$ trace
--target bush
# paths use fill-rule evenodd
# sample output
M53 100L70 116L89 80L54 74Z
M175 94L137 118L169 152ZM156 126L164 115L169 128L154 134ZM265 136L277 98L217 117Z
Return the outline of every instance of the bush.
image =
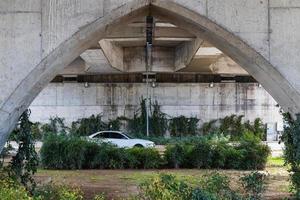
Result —
M241 169L242 162L244 159L243 155L244 157L243 151L236 148L228 145L226 149L224 150L225 156L226 157L225 164L224 168L227 169Z
M244 135L240 142L240 143L237 147L237 148L241 153L241 164L239 168L239 169L248 170L261 170L265 168L267 161L268 157L270 154L270 150L268 146L261 143L259 138L255 137L252 133L249 133Z
M241 141L234 144L229 142L226 138L202 138L194 141L175 143L177 144L168 145L166 149L164 158L165 158L168 167L175 168L202 168L207 169L211 168L218 169L241 169L252 170L263 169L267 163L267 159L270 153L269 148L265 145L260 143L260 140L252 134L250 133L245 135Z
M34 198L30 197L30 196L25 187L20 185L17 183L7 178L3 179L1 176L0 185L1 185L0 190L0 195L1 199L6 200L34 200Z
M295 121L290 114L286 113L285 112L284 117L285 123L284 132L281 139L284 142L285 146L284 153L285 165L288 166L290 174L291 186L291 192L293 192L296 199L300 199L300 117L299 113Z
M231 190L230 184L229 177L225 175L223 175L217 172L213 172L213 173L207 175L203 177L203 178L201 181L201 188L205 191L206 191L210 194L212 194L216 196L217 198L215 199L234 200L241 200L243 199L241 195L236 192L232 189Z
M160 168L162 161L159 153L156 149L144 148L138 148L128 149L120 148L108 143L101 143L99 144L87 141L80 138L51 135L45 140L41 150L41 159L43 167L49 169L113 169L136 168L141 169Z
M110 144L104 143L102 144L100 144L99 148L93 160L93 167L99 169L122 169L126 168L128 160L128 155L125 149L121 148L117 148L116 146Z
M93 199L94 200L105 200L106 199L104 195L105 194L100 194L96 195Z
M177 179L175 176L167 174L161 174L144 183L140 187L141 191L138 199L164 200L216 200L220 199L225 200L244 200L243 196L238 193L230 188L229 183L229 177L225 176L218 173L213 173L201 179L201 183L199 187L194 187L182 181Z
M129 158L132 158L129 165L132 166L129 168L144 169L156 169L161 167L162 160L160 155L158 151L156 149L148 148L131 148L133 149L128 149L127 151L129 155Z
M197 169L203 168L208 169L212 167L213 159L213 151L212 146L213 145L209 144L208 140L203 140L198 142L197 142L192 149L189 156L191 158L193 158L192 163L192 167L199 168Z
M35 197L40 199L43 200L83 200L83 196L81 190L76 188L72 188L60 185L49 184L41 187L37 188L34 194Z
M141 185L141 192L139 200L140 199L162 200L189 200L191 199L192 189L185 183L176 179L175 176L166 174L162 174L146 182Z
M267 176L265 174L257 172L253 172L249 174L239 179L242 183L242 185L248 195L247 195L249 200L261 200L263 192L265 192L266 188L266 180Z
M167 146L163 159L159 154L158 150L149 148L136 148L130 149L118 148L112 144L102 143L98 144L74 137L69 137L53 135L49 136L45 141L41 150L41 156L42 166L49 169L123 169L127 168L136 169L147 169L160 168L164 166L171 168L200 168L207 169L211 168L218 169L234 169L255 170L262 169L265 167L270 150L266 145L261 144L259 139L250 133L245 135L241 141L233 144L224 138L217 137L199 138L195 139L194 141L190 140L169 145Z
M64 161L64 154L63 156L65 146L68 142L66 137L53 135L49 135L44 141L43 145L40 152L41 156L41 162L42 166L48 169L63 169L65 168Z
M177 143L178 144L172 145L168 145L166 148L164 155L165 161L166 159L167 165L168 167L175 168L177 169L183 166L184 166L185 162L186 156L185 154L186 150L184 146Z

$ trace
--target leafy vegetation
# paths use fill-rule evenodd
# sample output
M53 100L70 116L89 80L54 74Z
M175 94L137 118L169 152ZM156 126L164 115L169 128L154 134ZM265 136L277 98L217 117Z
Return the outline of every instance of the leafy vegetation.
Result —
M160 107L157 101L156 100L153 104L150 100L150 109L149 122L150 126L149 127L149 131L152 136L163 136L167 130L168 128L168 124L167 115L161 111ZM147 129L146 123L147 109L146 105L146 101L147 100L142 97L140 103L140 107L134 114L134 115L133 119L128 119L128 127L127 125L128 132L132 134L132 135L136 135L141 136L146 134L146 127Z
M197 133L199 119L198 119L194 117L188 118L184 116L178 116L180 117L175 117L170 120L169 128L171 135L177 137L181 137L191 135L196 135Z
M22 186L14 181L15 180L10 179L7 177L5 177L1 176L0 183L1 187L0 188L0 195L1 199L6 200L35 200L35 198L32 198L24 186Z
M300 115L297 115L296 121L295 119L294 121L290 115L286 113L284 117L286 124L284 128L284 132L281 139L284 142L285 146L284 153L285 165L289 167L289 169L291 180L291 191L295 193L294 194L296 199L300 199Z
M242 183L243 187L247 194L247 199L252 200L261 200L262 198L262 194L265 192L266 188L266 180L267 176L265 174L257 172L253 172L239 179Z
M42 165L48 169L122 169L126 168L137 169L147 169L168 167L169 168L202 168L207 169L211 168L218 169L264 169L270 151L268 147L260 143L259 139L252 135L243 138L240 142L233 144L226 138L214 137L200 137L196 140L192 141L179 142L174 144L168 145L163 157L159 154L158 150L149 148L136 148L130 149L118 148L110 144L104 143L99 144L91 142L75 137L71 137L52 135L45 140L41 150L41 157Z
M135 148L131 149L117 148L116 146L106 143L101 143L99 144L87 141L77 137L70 137L51 135L45 140L41 150L41 162L43 167L49 169L119 169L132 168L141 169L158 168L161 164L161 159L158 151L150 148Z
M240 141L235 144L230 143L228 140L213 139L203 138L198 140L193 143L187 143L183 142L175 144L168 145L165 153L165 157L168 167L181 168L179 167L190 168L197 168L208 169L212 168L217 169L238 169L249 170L264 169L266 165L270 151L270 149L265 145L260 143L260 140L254 136L249 135L244 137Z
M48 185L39 186L41 187L37 188L33 196L39 199L44 200L83 200L83 195L81 190L77 188L73 188L61 185L47 184Z
M244 194L231 188L229 182L229 177L216 172L203 177L202 178L199 185L193 186L181 180L178 180L175 176L167 174L161 174L141 184L141 191L138 197L133 199L140 199L163 200L253 200L259 200L264 190L266 184L265 179L257 177L264 177L261 173L255 172L251 174L241 178L246 193ZM258 182L253 182L254 179Z
M44 124L41 128L42 132L46 134L51 133L49 134L54 133L62 135L66 135L68 131L68 127L65 126L64 119L62 118L56 117L52 117L49 119L49 123Z
M266 140L266 134L265 127L261 119L259 118L255 119L253 123L249 121L243 122L243 117L245 116L230 115L232 116L227 116L218 120L213 120L204 124L201 129L203 135L205 135L213 133L222 134L226 136L230 136L233 140L239 140L240 136L241 138L245 132L250 132L254 134L254 135L262 140Z
M183 116L173 117L169 116L162 112L160 106L157 101L154 102L150 101L149 129L150 133L150 139L155 141L158 144L164 144L173 143L177 141L184 140L203 135L213 135L228 136L232 141L237 141L242 137L244 133L250 132L262 140L266 139L265 127L261 119L257 118L252 122L248 121L244 122L243 116L232 115L205 123L199 129L199 119L195 117L187 117ZM31 124L33 134L35 139L41 140L49 134L65 135L69 135L78 137L90 135L99 131L112 130L124 130L137 137L146 137L146 116L147 114L146 99L141 96L140 106L134 113L133 118L121 117L104 121L102 114L95 115L85 118L80 119L72 123L70 128L66 126L63 118L56 117L52 117L49 119L49 123L44 124L36 123ZM170 133L171 138L165 138L166 134ZM14 139L14 133L10 138Z
M33 136L31 130L32 123L29 121L30 111L26 110L20 118L19 123L15 132L15 140L19 145L18 150L16 155L12 157L12 160L8 168L9 175L18 182L22 184L27 190L32 192L36 185L34 179L31 177L36 173L38 164L39 163L38 156L35 150L34 141Z
M92 115L92 116L88 118L84 118L80 119L77 121L73 122L71 128L70 133L75 136L86 136L90 135L99 131L107 130L108 128L107 124L102 121L102 115L98 114L100 115Z

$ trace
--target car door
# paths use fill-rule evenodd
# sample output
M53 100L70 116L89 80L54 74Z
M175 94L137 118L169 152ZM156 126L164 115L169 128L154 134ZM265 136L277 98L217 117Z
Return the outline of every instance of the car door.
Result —
M95 139L101 142L109 142L110 134L109 132L100 132L100 133L94 136L93 139Z
M127 138L124 135L117 132L110 132L110 136L109 141L113 144L117 145L119 147L125 147L127 146L126 143Z

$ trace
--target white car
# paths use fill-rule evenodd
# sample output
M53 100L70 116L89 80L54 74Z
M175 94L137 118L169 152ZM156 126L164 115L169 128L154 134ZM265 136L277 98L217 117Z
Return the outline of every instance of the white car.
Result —
M126 134L119 131L103 131L90 135L88 138L91 140L99 140L103 142L111 143L121 148L144 147L148 148L155 147L155 143L151 141L147 140L139 139L132 138L132 137Z

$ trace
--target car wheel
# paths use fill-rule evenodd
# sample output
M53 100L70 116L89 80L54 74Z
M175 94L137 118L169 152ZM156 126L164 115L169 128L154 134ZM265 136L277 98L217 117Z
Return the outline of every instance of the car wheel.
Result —
M144 146L140 144L136 144L135 146L134 144L134 147L141 148L145 147Z

